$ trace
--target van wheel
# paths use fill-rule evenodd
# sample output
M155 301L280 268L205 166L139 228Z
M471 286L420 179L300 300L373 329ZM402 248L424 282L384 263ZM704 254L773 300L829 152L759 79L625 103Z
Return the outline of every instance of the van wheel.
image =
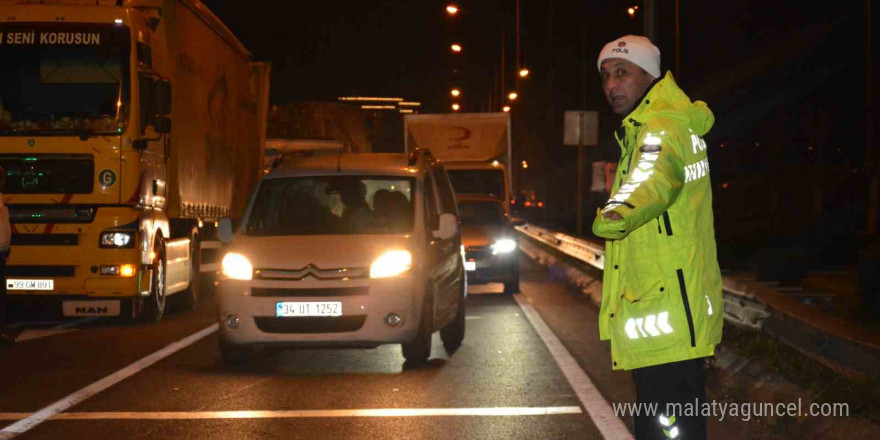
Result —
M466 283L462 281L461 293L458 300L456 316L455 319L441 329L440 334L445 348L448 354L454 353L461 345L465 336L466 314Z
M142 321L152 323L159 322L164 314L166 302L166 263L164 240L160 236L156 238L157 242L156 247L156 259L153 264L153 270L152 289L149 296L146 298L142 313Z
M519 260L517 259L512 265L511 270L510 279L504 283L504 294L514 294L520 292L520 283Z
M200 273L201 253L199 236L194 229L190 235L190 283L188 288L182 292L185 308L193 311L197 307L200 285Z
M514 294L520 291L519 281L518 276L515 280L504 282L504 287L503 294Z
M402 352L408 366L421 366L426 363L431 353L433 328L433 292L429 292L426 296L423 304L423 308L419 326L419 330L413 341L402 344Z
M222 339L221 339L219 344L221 359L224 365L231 366L240 366L246 362L250 354L250 349L246 347L230 343Z

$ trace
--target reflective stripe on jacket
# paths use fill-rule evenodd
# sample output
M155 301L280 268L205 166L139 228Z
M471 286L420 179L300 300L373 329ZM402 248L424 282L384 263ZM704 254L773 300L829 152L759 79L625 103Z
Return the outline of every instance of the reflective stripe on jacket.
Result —
M714 124L714 116L703 101L692 102L676 84L670 72L655 83L639 104L622 122L623 135L617 138L622 150L614 186L608 203L598 212L592 228L595 235L607 238L602 299L599 321L601 340L611 340L612 369L631 369L713 355L715 346L720 342L723 322L722 283L717 259L712 208L712 197L706 148L702 137ZM609 210L619 213L624 219L613 221L601 215Z

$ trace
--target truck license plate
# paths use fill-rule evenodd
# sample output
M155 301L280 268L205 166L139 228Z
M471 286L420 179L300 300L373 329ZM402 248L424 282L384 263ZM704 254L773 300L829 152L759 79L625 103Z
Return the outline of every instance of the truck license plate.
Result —
M276 317L291 317L324 316L342 316L342 302L278 302L276 305Z
M476 262L470 261L466 262L465 263L465 267L466 271L475 271L477 267Z
M7 290L39 290L50 291L54 289L54 280L50 279L46 280L24 279L7 279Z

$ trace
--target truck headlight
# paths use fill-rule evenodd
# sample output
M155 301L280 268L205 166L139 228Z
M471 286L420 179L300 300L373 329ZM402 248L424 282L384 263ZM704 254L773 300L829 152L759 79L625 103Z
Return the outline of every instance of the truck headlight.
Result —
M99 246L102 248L130 248L134 247L134 232L126 231L110 231L106 232L101 232Z
M517 247L516 242L512 239L507 238L503 238L498 240L491 246L493 255L503 254L513 252Z
M385 253L375 260L370 267L370 278L382 278L396 276L408 271L412 266L412 257L411 253L405 250L393 250Z
M243 255L236 253L227 253L224 257L221 264L221 272L223 276L229 279L240 280L251 280L253 276L253 266L249 260Z

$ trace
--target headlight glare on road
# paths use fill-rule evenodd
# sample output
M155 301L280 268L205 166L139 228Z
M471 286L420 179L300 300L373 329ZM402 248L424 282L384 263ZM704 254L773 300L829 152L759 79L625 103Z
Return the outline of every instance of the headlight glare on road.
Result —
M134 246L134 232L128 232L110 231L108 232L103 232L100 236L100 247L107 248L129 248Z
M491 247L493 252L493 255L509 253L513 251L517 248L516 242L512 239L506 238L497 240Z
M408 271L412 266L412 257L411 253L405 250L395 250L384 253L372 263L370 270L370 278L382 278L396 276Z
M250 261L243 255L236 253L227 253L224 257L221 264L221 271L223 276L229 279L240 280L251 280L253 276L253 267Z

